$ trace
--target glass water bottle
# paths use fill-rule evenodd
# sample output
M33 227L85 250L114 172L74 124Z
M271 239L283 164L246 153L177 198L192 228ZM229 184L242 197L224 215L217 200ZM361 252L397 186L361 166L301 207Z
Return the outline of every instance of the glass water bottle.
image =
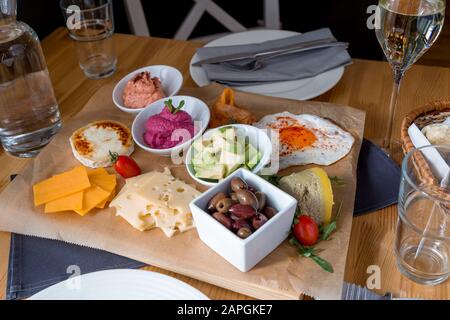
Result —
M16 0L0 0L0 140L5 150L12 155L20 157L33 157L48 143L61 127L60 113L39 40L34 30L25 23L16 21L16 15L17 5Z

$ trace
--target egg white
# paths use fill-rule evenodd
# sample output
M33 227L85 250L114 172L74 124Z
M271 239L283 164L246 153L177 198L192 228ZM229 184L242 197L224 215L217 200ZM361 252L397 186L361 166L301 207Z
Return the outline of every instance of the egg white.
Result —
M290 153L283 155L287 150L286 146L282 145L274 136L271 136L274 151L279 150L280 154L279 161L279 169L283 169L291 166L311 164L324 165L330 165L346 156L350 151L355 140L351 134L330 121L315 115L305 114L296 115L289 112L284 112L265 116L258 122L253 125L261 129L288 127L281 125L280 117L288 117L293 119L292 123L305 128L313 132L317 140L310 146L299 150L291 151Z

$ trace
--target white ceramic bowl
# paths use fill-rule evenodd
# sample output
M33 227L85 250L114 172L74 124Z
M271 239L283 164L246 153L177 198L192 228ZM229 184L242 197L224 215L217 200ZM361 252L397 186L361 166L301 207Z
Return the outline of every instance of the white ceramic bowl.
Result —
M227 125L209 130L201 137L204 139L209 139L212 135L215 132L222 128L231 126L237 129L237 135L241 137L248 137L250 143L262 153L262 157L258 165L253 168L252 173L258 173L263 167L269 163L271 157L272 149L272 144L267 134L262 130L250 125L236 124L232 125ZM213 182L201 179L195 176L195 171L192 164L190 160L192 156L192 145L187 152L186 161L186 167L188 172L193 179L199 183L206 186L214 186L219 182Z
M130 73L121 79L116 85L113 90L112 97L114 104L121 110L128 113L137 114L145 108L134 109L125 107L123 101L123 91L128 81L135 77L138 73L146 71L150 72L152 77L157 77L161 80L161 84L164 92L167 97L173 96L177 94L182 86L183 82L183 77L179 70L173 67L165 65L156 65L152 66L149 66L138 69Z
M145 108L137 115L132 124L132 137L136 144L146 151L163 156L172 156L170 155L178 156L181 150L186 151L189 147L192 141L200 136L206 129L210 120L210 111L207 105L202 101L194 97L188 96L171 96L172 102L177 107L182 100L186 101L182 110L187 112L193 119L195 128L194 137L174 147L166 149L155 149L148 146L144 140L145 126L146 122L150 116L158 114L163 110L165 101L170 98L163 99L156 101Z
M244 169L239 169L218 184L201 195L190 203L190 207L200 239L213 250L241 271L246 272L252 268L260 261L281 244L288 236L294 216L297 204L296 200L286 193L260 177L249 171ZM211 198L219 192L224 192L228 193L231 191L230 182L233 177L239 177L244 180L258 191L265 193L269 205L278 210L278 213L246 239L242 239L225 227L211 216L206 210L207 205Z

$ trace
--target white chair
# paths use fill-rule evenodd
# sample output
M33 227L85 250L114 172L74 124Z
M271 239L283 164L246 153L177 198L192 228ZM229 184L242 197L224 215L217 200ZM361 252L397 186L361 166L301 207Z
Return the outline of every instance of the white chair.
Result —
M226 12L212 0L191 0L195 3L181 25L175 34L174 39L183 40L187 40L191 35L195 27L198 23L205 12L207 12L231 32L239 32L247 30L244 26ZM124 0L124 2L131 29L134 34L144 36L150 36L149 30L140 0ZM269 29L281 29L279 5L279 0L263 0L264 8L264 18L263 27ZM209 41L222 35L223 34L216 34L195 39L202 41Z
M143 36L150 36L150 34L147 22L144 13L141 2L141 0L124 0L124 3L128 19L132 33L136 35Z

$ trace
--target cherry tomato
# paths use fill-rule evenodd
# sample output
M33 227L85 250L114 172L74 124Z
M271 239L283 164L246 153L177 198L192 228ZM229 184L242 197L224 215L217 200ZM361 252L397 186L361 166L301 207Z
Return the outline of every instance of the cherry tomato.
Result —
M306 215L301 215L298 219L298 223L294 225L293 231L296 238L301 244L307 246L311 246L315 244L318 240L319 233L319 229L316 223L313 219Z
M124 178L129 178L137 176L141 174L141 170L135 161L130 157L122 155L118 155L117 153L111 153L110 151L111 159L112 163L113 161L115 171L119 174Z

